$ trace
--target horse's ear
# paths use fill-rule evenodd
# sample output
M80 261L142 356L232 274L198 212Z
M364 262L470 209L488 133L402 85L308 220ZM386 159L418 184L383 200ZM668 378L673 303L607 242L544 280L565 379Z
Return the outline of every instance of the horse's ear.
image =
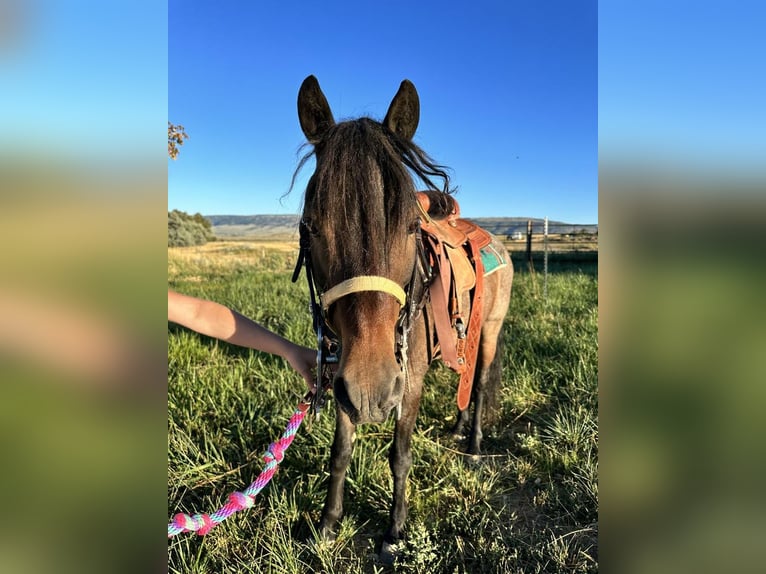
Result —
M335 124L331 110L326 98L323 93L315 76L310 75L303 82L298 93L298 116L303 133L311 144L315 144L320 141L325 132Z
M399 89L392 101L383 123L388 128L402 137L408 140L413 138L419 122L419 98L414 85L410 81L405 79L401 84Z

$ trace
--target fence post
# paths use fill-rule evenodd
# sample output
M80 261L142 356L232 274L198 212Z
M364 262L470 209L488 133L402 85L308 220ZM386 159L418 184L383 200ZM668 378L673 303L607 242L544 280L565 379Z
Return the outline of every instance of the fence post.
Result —
M544 298L547 302L547 289L548 267L548 217L546 216L544 220Z
M527 223L526 253L526 258L527 256L528 264L531 271L533 269L532 254L531 248L532 240L532 220L528 220Z

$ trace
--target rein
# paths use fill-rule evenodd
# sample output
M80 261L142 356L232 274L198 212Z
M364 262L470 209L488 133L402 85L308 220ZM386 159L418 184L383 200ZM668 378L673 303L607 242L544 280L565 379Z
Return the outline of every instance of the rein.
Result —
M252 507L256 496L269 482L277 471L287 449L292 443L298 430L316 395L309 392L298 405L290 419L280 439L270 444L263 458L265 465L261 473L249 486L242 491L236 491L230 494L227 503L211 514L195 514L177 513L168 525L168 539L184 532L195 532L202 537L216 526L235 513ZM318 379L318 386L322 383Z

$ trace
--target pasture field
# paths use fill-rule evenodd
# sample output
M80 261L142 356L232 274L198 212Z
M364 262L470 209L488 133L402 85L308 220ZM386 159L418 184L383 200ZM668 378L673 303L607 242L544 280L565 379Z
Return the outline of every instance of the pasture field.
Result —
M483 456L472 462L460 455L461 444L446 439L454 419L457 376L441 365L429 371L413 440L413 463L408 489L409 506L408 536L398 563L392 568L378 564L376 556L388 519L392 487L387 457L394 422L359 427L346 485L345 515L335 544L315 543L312 534L324 501L335 415L332 403L310 427L304 422L273 481L259 494L254 507L232 516L203 538L187 532L168 540L168 566L171 573L292 573L307 572L372 573L383 572L472 573L598 572L597 267L549 269L547 301L543 300L543 277L518 264L510 308L504 328L503 385L497 421L484 428ZM168 519L176 512L212 512L226 502L228 494L249 485L262 469L265 447L281 434L306 385L280 358L232 346L169 324L168 345ZM281 334L307 346L314 346L304 273L297 285L290 282L295 253L290 244L265 246L248 242L216 242L203 247L168 249L169 287L226 304Z

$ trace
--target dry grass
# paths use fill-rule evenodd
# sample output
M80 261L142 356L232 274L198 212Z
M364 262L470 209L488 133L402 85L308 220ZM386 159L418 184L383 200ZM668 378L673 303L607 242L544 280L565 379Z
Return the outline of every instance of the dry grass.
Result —
M215 241L200 246L168 248L168 276L170 280L183 276L188 280L195 280L187 276L189 269L196 268L208 273L220 273L265 266L274 270L282 270L291 266L297 260L298 248L297 240L248 240L246 241Z

